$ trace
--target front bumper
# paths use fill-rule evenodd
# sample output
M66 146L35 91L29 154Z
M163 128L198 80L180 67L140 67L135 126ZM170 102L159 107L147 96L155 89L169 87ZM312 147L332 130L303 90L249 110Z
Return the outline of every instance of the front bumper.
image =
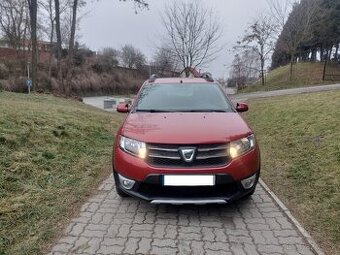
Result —
M117 172L114 172L117 187L125 193L131 196L139 198L150 202L156 204L168 203L169 204L201 204L218 203L216 204L228 203L232 201L237 200L253 192L258 181L259 175L259 169L256 173L256 179L254 184L250 189L246 189L242 186L241 181L235 181L229 174L215 174L215 186L189 186L163 186L163 175L156 174L150 175L143 181L136 181L132 189L129 190L124 188L119 181Z

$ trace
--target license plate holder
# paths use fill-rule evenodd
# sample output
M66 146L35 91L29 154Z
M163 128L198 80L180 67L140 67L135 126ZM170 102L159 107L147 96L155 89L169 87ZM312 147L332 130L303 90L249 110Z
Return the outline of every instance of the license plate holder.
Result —
M163 178L163 186L214 186L215 184L215 176L213 175L164 175Z

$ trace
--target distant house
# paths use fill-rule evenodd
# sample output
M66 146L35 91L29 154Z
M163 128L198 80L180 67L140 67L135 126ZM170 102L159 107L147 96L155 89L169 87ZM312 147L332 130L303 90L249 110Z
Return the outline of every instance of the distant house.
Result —
M16 49L12 47L10 43L6 40L2 39L0 39L0 59L5 60L21 60L25 58L27 59L31 58L31 42L28 40L24 41L20 49ZM48 61L50 56L50 52L52 51L56 44L54 43L47 42L43 41L38 41L37 48L38 46L38 56L39 62L46 62Z
M191 67L187 67L180 73L180 77L186 78L184 77L193 78L198 78L202 76L202 74L195 68Z

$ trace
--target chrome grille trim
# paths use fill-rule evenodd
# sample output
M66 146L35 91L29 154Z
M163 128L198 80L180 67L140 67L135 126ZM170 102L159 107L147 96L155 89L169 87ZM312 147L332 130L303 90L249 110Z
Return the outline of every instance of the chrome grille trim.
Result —
M186 168L195 167L219 167L229 164L230 159L228 152L228 146L227 142L222 144L157 144L147 144L147 148L148 154L146 162L153 166L160 167L182 167ZM197 148L192 162L185 162L181 155L180 150L182 148Z
M148 147L149 150L152 150L165 151L177 152L179 150L177 149L164 148L160 147Z
M222 147L208 148L200 148L199 147L198 152L208 152L218 150L226 150L229 148L226 146L220 146Z
M204 156L196 156L196 159L200 160L204 159L217 158L225 157L228 155L224 154L220 154L218 155Z
M181 159L178 155L178 157L173 156L175 157L167 156L159 155L149 154L148 156L152 158L160 158L173 159L180 160Z

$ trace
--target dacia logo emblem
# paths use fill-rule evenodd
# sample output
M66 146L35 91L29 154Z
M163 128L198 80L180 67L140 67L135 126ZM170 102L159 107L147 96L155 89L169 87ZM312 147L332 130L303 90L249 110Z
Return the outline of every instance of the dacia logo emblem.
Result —
M185 162L189 163L193 161L196 153L196 148L180 148L180 151L179 149L182 158Z

